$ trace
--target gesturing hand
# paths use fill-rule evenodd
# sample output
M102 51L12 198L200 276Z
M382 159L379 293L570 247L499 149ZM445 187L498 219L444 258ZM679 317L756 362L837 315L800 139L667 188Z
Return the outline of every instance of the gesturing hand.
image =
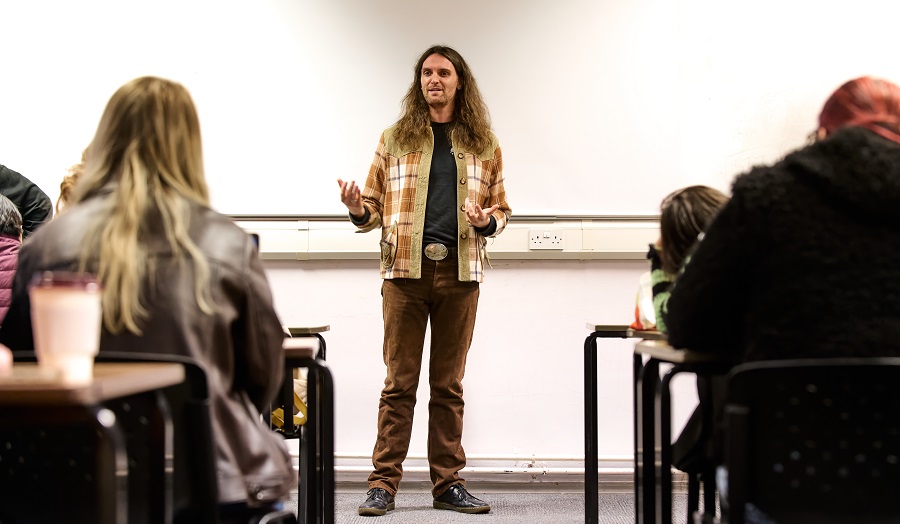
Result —
M478 228L482 228L487 227L490 223L490 215L499 208L499 204L496 204L488 208L484 209L478 204L473 202L468 198L465 199L466 218L469 223Z
M361 191L355 181L344 182L342 179L336 179L341 189L341 202L347 207L350 214L356 217L361 217L365 215L365 210L362 204L361 195Z

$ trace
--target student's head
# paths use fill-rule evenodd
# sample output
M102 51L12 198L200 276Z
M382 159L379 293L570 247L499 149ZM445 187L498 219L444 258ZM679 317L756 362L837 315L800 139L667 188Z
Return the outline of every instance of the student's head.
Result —
M490 145L490 131L491 127L489 112L478 87L473 72L460 54L455 50L445 45L435 45L422 52L413 69L413 80L402 102L402 114L398 122L398 138L401 144L414 145L423 138L430 123L429 104L423 89L423 69L427 60L435 55L449 61L456 75L458 88L454 95L452 128L456 134L454 138L466 147L480 153Z
M900 87L885 80L869 77L861 77L845 83L833 93L824 105L819 117L820 136L830 134L841 127L858 126L865 128L895 142L900 143Z
M103 285L103 319L105 327L115 334L124 330L139 334L148 310L142 304L142 285L147 266L144 239L151 224L159 224L174 254L192 260L195 274L195 297L201 310L210 312L208 261L188 234L190 200L208 206L208 193L204 177L199 120L191 97L184 87L172 81L153 77L143 77L128 82L115 92L106 106L94 137L88 148L84 172L76 187L73 202L77 203L109 192L110 205L100 207L89 227L81 255L81 264L84 269L90 260L98 260L98 276Z
M191 96L181 84L155 77L143 77L128 82L116 91L107 104L94 137L88 149L85 170L85 182L76 193L76 198L89 194L112 182L145 190L135 192L135 198L144 194L155 197L164 192L173 191L187 198L204 203L208 203L208 192L204 176L199 120Z
M677 273L699 236L707 227L718 212L728 200L727 196L718 190L705 186L695 185L678 190L665 197L661 204L660 233L662 248L660 256L663 268L666 272Z
M22 217L20 212L15 204L5 196L0 195L0 235L21 239L23 234Z

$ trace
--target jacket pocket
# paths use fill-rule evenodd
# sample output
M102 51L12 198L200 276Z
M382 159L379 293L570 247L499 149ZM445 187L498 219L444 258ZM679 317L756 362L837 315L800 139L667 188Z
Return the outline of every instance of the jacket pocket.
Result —
M396 231L397 227L397 222L394 222L391 227L382 233L382 238L380 242L381 258L381 262L382 268L387 269L392 267L395 261L397 246L397 235Z

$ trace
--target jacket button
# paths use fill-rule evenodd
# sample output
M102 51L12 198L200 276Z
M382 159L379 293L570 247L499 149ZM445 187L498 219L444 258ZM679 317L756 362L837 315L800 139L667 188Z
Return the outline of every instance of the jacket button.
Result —
M465 212L465 204L464 204L460 206L460 210L464 212Z
M464 158L464 154L462 153L458 153L458 155L457 155L459 159L463 159Z
M467 234L466 233L462 233L464 234L461 234L461 239L465 239L467 238Z
M466 180L465 178L461 178L459 181L460 185L464 185L466 184Z

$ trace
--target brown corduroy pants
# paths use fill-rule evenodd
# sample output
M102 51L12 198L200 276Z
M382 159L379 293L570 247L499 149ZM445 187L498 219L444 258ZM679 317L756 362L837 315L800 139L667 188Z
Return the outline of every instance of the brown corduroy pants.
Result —
M373 471L367 480L370 488L382 488L395 495L402 476L402 465L408 451L423 354L426 326L430 319L431 335L429 377L430 391L427 451L433 495L437 497L454 483L464 483L458 473L466 464L465 453L461 444L464 408L462 381L464 375L467 353L472 340L480 285L476 282L459 282L456 257L452 256L437 262L423 257L422 279L385 279L382 287L384 326L383 354L387 373L379 404L377 437L373 453Z

